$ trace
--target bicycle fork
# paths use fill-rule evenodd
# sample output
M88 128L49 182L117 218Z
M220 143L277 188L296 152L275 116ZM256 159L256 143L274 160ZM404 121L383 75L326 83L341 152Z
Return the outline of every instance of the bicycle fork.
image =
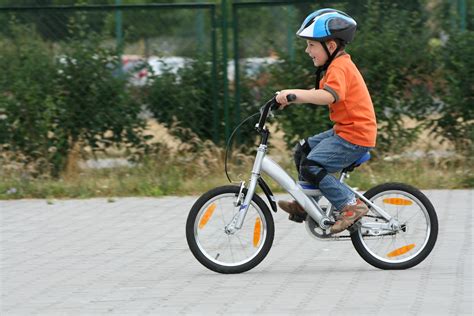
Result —
M232 234L236 231L241 228L243 223L256 188L262 167L262 163L264 159L267 149L267 145L261 144L258 149L255 161L252 170L250 182L247 189L243 203L241 203L239 211L233 218L231 222L225 227L225 231L230 234ZM244 182L242 182L241 187L239 192L243 191ZM240 198L241 192L236 199L240 199Z

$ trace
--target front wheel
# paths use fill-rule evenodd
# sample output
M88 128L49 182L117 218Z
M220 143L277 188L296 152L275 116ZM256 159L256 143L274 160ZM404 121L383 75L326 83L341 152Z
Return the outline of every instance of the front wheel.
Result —
M390 230L371 229L369 224L383 224L388 222L369 207L370 211L361 221L362 226L351 234L351 240L356 250L366 262L380 269L407 269L417 265L427 257L435 245L438 233L438 220L433 206L426 196L416 188L400 183L385 183L369 190L363 195L370 201L387 212L399 222L399 228Z
M235 186L223 186L211 190L200 197L192 207L188 216L186 226L186 236L189 247L196 259L207 268L214 271L227 274L244 272L257 266L267 255L272 245L274 236L274 224L272 215L266 204L258 195L254 194L241 228L234 232L227 227L239 211L241 198L238 196L240 188Z

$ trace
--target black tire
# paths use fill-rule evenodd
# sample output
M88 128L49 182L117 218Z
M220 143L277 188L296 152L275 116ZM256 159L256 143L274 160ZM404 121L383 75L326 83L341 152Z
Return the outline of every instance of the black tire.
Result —
M351 240L356 250L365 261L375 267L386 270L396 270L407 269L415 266L422 262L430 253L434 247L437 239L438 231L438 219L433 205L423 193L414 187L400 183L386 183L377 186L371 189L363 195L372 202L382 193L390 191L399 191L410 195L419 201L425 209L429 219L430 229L426 243L423 249L419 250L418 254L412 258L406 261L393 263L384 261L379 259L368 251L363 240L361 228L351 234Z
M200 211L206 204L209 200L218 196L231 193L237 196L239 192L240 188L236 186L222 186L211 190L201 196L193 205L188 216L186 226L186 236L189 248L197 260L206 267L211 270L219 273L230 274L242 273L251 269L258 265L267 255L272 245L274 237L274 223L272 215L266 203L255 193L252 199L255 208L256 205L263 214L264 225L266 225L266 235L263 241L263 245L255 256L251 260L240 265L231 266L221 265L212 261L203 253L199 247L195 237L195 227L198 215Z

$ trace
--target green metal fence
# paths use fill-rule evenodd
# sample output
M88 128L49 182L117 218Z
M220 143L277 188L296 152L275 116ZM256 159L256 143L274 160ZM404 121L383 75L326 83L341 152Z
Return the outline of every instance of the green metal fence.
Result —
M217 68L218 64L217 39L217 5L210 3L197 3L195 4L156 4L134 5L83 5L41 6L27 7L23 6L7 7L0 7L0 22L2 26L0 38L10 38L13 25L27 25L32 27L55 53L57 58L61 58L62 46L70 40L72 24L82 24L82 29L102 35L102 46L114 49L121 58L123 67L119 71L129 76L129 86L136 90L145 89L149 75L164 72L176 73L188 63L198 59L206 62L210 67L211 78L208 101L212 114L212 140L219 142L220 133L218 125L220 118L218 107ZM176 104L183 102L174 95L167 95Z
M122 60L123 67L120 71L130 74L130 87L137 93L143 95L148 93L146 80L150 71L160 72L165 70L176 73L182 65L201 58L210 68L210 80L194 91L208 103L208 110L193 114L191 119L181 122L183 126L202 130L202 136L220 144L227 140L232 129L249 111L253 111L259 100L256 95L247 95L244 101L243 79L262 74L261 69L270 63L278 62L277 55L284 51L290 61L294 59L298 41L295 37L295 32L303 18L310 12L321 7L332 7L344 10L357 18L363 15L368 1L312 1L308 0L288 1L239 1L221 0L214 3L173 4L115 5L45 6L23 7L0 7L0 39L10 36L12 19L18 24L32 25L42 38L60 58L62 53L61 46L68 41L71 22L80 19L90 30L104 35L103 46L115 47ZM446 3L449 9L448 22L462 30L472 28L469 11L465 0L451 0ZM176 107L181 112L185 112L188 105L180 92L181 87L167 93L167 100L155 100L155 110L161 103ZM242 105L255 96L255 102L243 110ZM133 64L142 65L144 60L148 67L136 68ZM415 1L406 5L419 5L420 1ZM203 96L199 89L211 92ZM182 80L175 73L175 81ZM258 78L253 78L258 85ZM266 83L261 79L261 86Z

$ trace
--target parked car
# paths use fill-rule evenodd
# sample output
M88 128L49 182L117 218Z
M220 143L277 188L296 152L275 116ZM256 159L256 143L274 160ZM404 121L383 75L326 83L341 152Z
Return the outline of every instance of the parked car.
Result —
M187 58L174 56L172 57L158 57L154 56L147 58L135 55L122 55L122 71L129 76L129 83L134 86L145 86L152 76L158 76L162 74L166 71L176 74L179 69L184 67L191 59Z
M192 62L191 58L175 56L169 57L161 57L153 56L146 58L136 55L122 55L122 73L129 76L129 83L134 86L145 86L152 76L159 76L166 71L176 74L178 70L185 67L187 63ZM253 57L249 58L244 58L239 61L241 73L241 75L255 79L258 79L264 69L270 65L280 62L280 60L274 57ZM229 60L227 66L227 77L230 82L235 81L235 63L233 60Z
M136 55L122 55L122 64L121 75L126 75L130 78L128 79L130 84L136 86L141 86L146 83L146 79L148 75L147 64L146 60L140 56Z
M268 66L282 61L274 57L251 57L249 58L244 58L239 60L240 70L240 74L253 79L257 79L257 78ZM235 81L235 63L233 60L228 62L227 72L227 76L229 81Z

